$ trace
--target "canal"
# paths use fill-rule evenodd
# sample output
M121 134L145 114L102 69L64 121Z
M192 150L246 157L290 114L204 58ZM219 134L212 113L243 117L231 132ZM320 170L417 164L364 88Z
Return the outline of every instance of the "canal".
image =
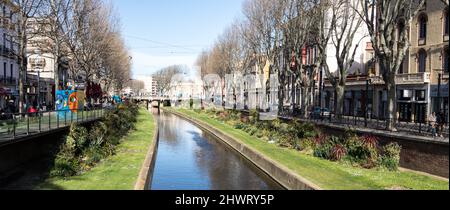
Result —
M283 189L280 185L244 157L227 145L208 133L203 131L193 124L172 114L162 112L158 118L160 133L160 140L152 182L148 188L152 190L276 190Z

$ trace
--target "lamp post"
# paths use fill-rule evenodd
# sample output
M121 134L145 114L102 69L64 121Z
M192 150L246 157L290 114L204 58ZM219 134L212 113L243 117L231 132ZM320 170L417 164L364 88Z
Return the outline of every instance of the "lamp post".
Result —
M40 65L41 55L40 50L37 55L37 59L35 61L35 66L38 68L34 69L37 71L37 92L36 90L37 98L37 110L40 110L41 102L40 94L41 90L40 81L40 73L42 70Z
M438 87L437 98L438 110L436 111L440 112L442 108L441 92L442 75L440 72L438 75Z
M372 84L372 80L369 78L367 78L366 83L366 99L364 100L366 100L365 104L366 102L365 111L365 119L364 117L365 123L365 127L368 127L368 114L369 106L368 108L369 104L369 85Z

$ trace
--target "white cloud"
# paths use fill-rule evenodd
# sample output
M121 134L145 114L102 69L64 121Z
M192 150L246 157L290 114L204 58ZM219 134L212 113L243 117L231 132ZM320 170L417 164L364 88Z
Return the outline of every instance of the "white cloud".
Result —
M134 51L132 53L133 61L132 59L133 67L133 73L136 77L136 75L150 75L160 69L172 65L186 65L191 68L194 66L197 55L166 55L168 56L162 55L152 55Z

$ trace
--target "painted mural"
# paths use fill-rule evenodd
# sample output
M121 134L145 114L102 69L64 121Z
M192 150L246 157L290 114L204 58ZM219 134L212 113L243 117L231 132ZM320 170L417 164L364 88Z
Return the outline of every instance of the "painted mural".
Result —
M120 96L116 95L115 94L112 98L115 104L122 104L123 102Z
M83 109L84 107L85 94L81 91L67 90L60 90L56 92L56 107L59 112L60 117L64 117L68 113L77 113L77 111Z

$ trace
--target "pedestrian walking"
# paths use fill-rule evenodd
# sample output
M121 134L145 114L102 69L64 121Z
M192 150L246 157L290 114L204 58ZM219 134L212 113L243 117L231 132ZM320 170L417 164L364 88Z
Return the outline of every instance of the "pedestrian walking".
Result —
M429 115L428 121L433 138L436 137L437 137L436 126L437 119L436 114L434 111L430 116Z

